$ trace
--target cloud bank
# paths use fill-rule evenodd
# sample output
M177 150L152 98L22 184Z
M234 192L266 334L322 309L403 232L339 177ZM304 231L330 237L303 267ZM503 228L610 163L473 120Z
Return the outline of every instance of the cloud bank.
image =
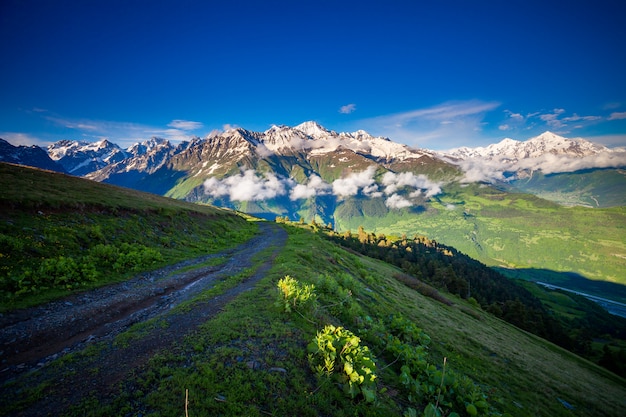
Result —
M271 173L263 175L259 175L253 170L247 170L235 175L219 180L214 177L207 179L204 183L204 187L205 193L216 198L227 196L231 201L257 201L275 198L286 194L289 187L295 182L289 179L280 178Z
M372 198L380 197L385 199L386 206L393 209L407 208L415 205L418 197L431 197L441 192L440 184L431 181L424 175L415 175L408 172L397 174L390 172L384 174L380 183L375 181L376 167L371 166L364 171L352 173L346 177L338 179L329 184L316 175L312 175L305 184L298 184L292 179L279 177L274 174L260 174L252 170L246 170L237 175L221 179L213 177L208 179L204 182L204 190L206 194L214 198L227 197L232 201L259 201L287 195L293 201L310 198L321 195L333 195L340 199L351 196L362 195Z
M626 167L626 151L614 151L612 152L604 152L583 157L574 157L565 155L545 154L538 157L521 159L517 161L503 160L488 160L480 158L469 158L456 163L466 172L462 182L489 182L506 181L506 173L512 173L522 171L540 171L544 174L549 174L569 172L573 172L586 169L622 167Z

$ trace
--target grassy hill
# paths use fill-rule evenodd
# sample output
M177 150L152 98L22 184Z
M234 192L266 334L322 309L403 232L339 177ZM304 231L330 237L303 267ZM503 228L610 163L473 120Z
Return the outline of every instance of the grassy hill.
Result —
M443 194L434 199L420 210L395 210L383 216L360 215L337 217L337 229L342 230L356 230L359 225L371 231L399 236L403 233L423 235L442 243L453 246L464 253L488 265L516 269L549 270L559 272L574 272L591 279L626 284L623 272L626 268L626 207L599 208L575 207L564 207L528 194L504 192L491 187L474 184L466 186L449 186ZM548 274L541 279L550 282L551 278ZM601 294L609 299L612 294Z
M621 416L626 408L626 381L594 364L488 314L472 303L434 289L418 292L397 280L402 272L392 265L354 253L328 241L309 226L285 226L290 238L256 288L241 294L217 315L202 322L197 330L157 354L142 368L129 370L127 377L105 392L98 392L67 407L65 415L145 415L162 416L197 415L259 416L264 415L342 416L363 415L411 415ZM129 277L137 272L238 244L254 234L257 226L228 211L185 203L52 173L0 164L0 183L3 310L9 310ZM45 380L45 374L35 372L6 383L3 389L19 393L2 402L1 415L28 415L29 406L50 394L64 379ZM39 281L38 286L23 285L21 293L10 285L29 269L33 278L46 262L40 259L73 259L77 265L93 265L96 270L109 272L92 276L79 271L74 282L62 278L71 267L59 271L54 282ZM75 367L87 362L95 375L99 372L97 356L105 347L97 345L53 362L50 367L70 375ZM118 335L114 344L125 345L143 337L150 331L167 332L167 326L158 318L149 323L141 323ZM183 314L226 291L220 285L169 314ZM98 253L116 250L128 264L107 263Z
M198 205L52 172L0 163L0 289L0 312L9 308L24 307L67 294L74 290L91 288L122 280L143 270L150 269L192 257L214 252L245 241L256 232L256 226L230 211L204 205Z
M626 205L626 183L624 179L626 173L625 169L593 169L567 173L559 173L546 175L540 172L535 172L532 177L515 180L510 184L522 192L528 192L543 198L566 205L581 205L591 207L609 207Z

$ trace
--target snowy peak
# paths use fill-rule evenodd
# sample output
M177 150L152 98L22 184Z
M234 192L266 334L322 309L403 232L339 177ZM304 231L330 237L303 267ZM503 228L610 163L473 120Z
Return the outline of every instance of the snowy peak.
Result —
M152 137L151 139L144 141L140 143L136 143L127 148L127 152L133 155L137 156L144 155L148 153L152 152L158 149L171 149L172 147L171 143L168 140L156 137Z
M397 143L383 137L374 137L362 129L352 133L337 133L327 129L315 122L307 121L294 127L280 126L273 126L259 137L263 145L274 153L280 153L285 151L294 152L306 152L310 155L320 155L334 152L341 148L356 153L383 160L403 160L411 158L415 159L423 156L425 152L414 150L405 145Z
M610 152L610 150L604 146L593 143L581 138L573 139L568 139L548 131L527 141L527 146L537 153L568 154L575 156L586 156L596 154L602 152Z
M124 159L129 155L119 147L105 139L95 142L62 140L48 146L47 151L50 158L56 161L69 173L76 175L83 175Z
M497 143L485 147L467 148L469 147L456 148L444 153L439 153L442 155L459 159L476 158L481 158L491 160L518 160L530 158L537 158L547 154L558 155L563 155L575 157L583 157L597 154L603 152L611 152L611 150L601 145L595 144L584 139L569 139L547 131L539 135L531 138L525 141L519 141L507 138Z
M468 148L457 148L444 153L438 153L440 157L450 160L460 166L466 173L465 182L485 181L489 182L532 177L534 171L540 171L546 174L566 172L573 172L586 169L607 168L617 168L626 166L626 152L616 149L610 149L581 138L569 139L548 131L524 141L519 141L507 138L498 143L486 147Z
M332 136L337 135L320 125L316 122L312 121L308 121L295 126L293 129L297 130L311 137L316 139L320 139L325 138L330 135Z

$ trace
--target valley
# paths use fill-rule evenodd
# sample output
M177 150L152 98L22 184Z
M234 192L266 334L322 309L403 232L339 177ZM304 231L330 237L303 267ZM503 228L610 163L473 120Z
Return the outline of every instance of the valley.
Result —
M333 132L310 120L294 127L275 125L262 133L236 128L175 144L156 137L123 149L105 139L95 143L64 140L48 146L46 168L55 163L59 170L91 179L197 203L205 203L237 210L270 220L280 217L327 225L342 233L362 226L377 233L423 235L454 247L489 266L519 271L516 276L525 279L524 270L579 274L587 279L625 284L626 256L626 176L626 152L621 149L610 149L581 138L570 139L548 132L524 141L506 139L486 147L457 149L441 152L412 148L383 137L375 137L362 130L354 132ZM6 144L0 150L0 159L39 162L31 157L34 149ZM552 279L547 272L540 280L547 282ZM595 294L609 299L612 294Z
M399 268L330 242L323 227L299 222L259 223L234 212L165 198L67 176L2 164L0 179L19 187L1 187L2 215L3 271L13 271L2 277L2 344L9 347L3 351L0 415L181 415L181 410L208 415L392 415L423 414L433 407L446 414L498 416L620 416L625 405L626 381L591 362L493 316L473 301L408 277ZM134 282L142 282L165 308L121 322L113 320L114 306L95 315L112 331L108 336L93 331L69 349L30 365L12 354L10 326L4 325L14 317L41 317L39 329L46 331L46 316L56 314L76 322L80 300L105 300L98 292L119 287L118 295L134 299ZM347 395L347 382L340 374L318 375L309 358L311 342L331 323L358 336L358 347L368 347L375 363L376 382L366 390ZM107 274L77 275L71 282L59 275L15 291L12 281L27 270L36 271L54 259L72 269L70 258L87 267L104 248L122 250L133 240L135 253L122 270L102 257L95 265ZM294 291L286 306L279 283L288 276L293 278ZM438 257L464 263L452 248L438 247ZM202 277L212 270L220 277L189 287L189 277ZM179 291L164 288L166 280L189 296L184 302L171 304ZM144 263L151 249L161 254ZM74 324L61 324L60 329L77 330ZM19 245L18 240L38 242L31 246ZM418 389L409 381L420 381L425 391ZM438 403L437 386L445 403Z

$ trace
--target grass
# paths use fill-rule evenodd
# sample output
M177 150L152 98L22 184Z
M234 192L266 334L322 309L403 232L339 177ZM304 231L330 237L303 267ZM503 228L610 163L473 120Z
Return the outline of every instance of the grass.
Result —
M370 231L392 235L419 234L451 246L488 265L520 269L542 269L560 272L576 272L590 279L626 284L623 272L626 268L626 208L622 207L595 209L583 207L563 207L530 195L505 193L486 187L469 186L465 188L450 186L445 193L429 203L427 211L419 213L404 211L392 211L388 216L377 218L356 216L350 219L339 219L336 227L341 231L349 229L355 231L360 224Z
M95 395L71 406L66 415L96 416L115 415L180 416L184 413L186 393L189 399L189 415L211 415L400 416L410 408L421 411L426 404L418 400L411 402L401 382L397 364L377 342L376 331L386 335L392 331L383 324L389 316L400 314L429 335L428 362L441 369L446 359L446 374L464 375L472 379L486 395L496 414L516 416L621 416L626 406L626 381L597 366L537 337L522 331L484 312L471 303L416 283L388 264L346 251L315 234L310 227L284 226L289 234L288 243L275 259L272 267L252 290L243 292L217 315L205 321L197 330L171 346L166 346L140 369L134 370L105 398ZM374 404L346 396L334 381L317 378L308 365L307 345L327 323L342 326L360 336L373 352L378 366L378 395ZM286 313L277 306L277 282L288 275L307 285L313 285L318 296L316 309L304 314ZM12 415L26 404L47 395L51 381L30 382L38 378L35 372L12 382L21 394L11 407ZM194 303L212 299L254 272L269 251L252 260L252 267L241 274L225 278L222 288L217 285L174 313L194 308ZM77 356L64 358L51 364L68 373L79 363L78 356L89 355L95 375L100 371L97 359L100 350L97 346ZM152 331L165 331L157 320L132 329L117 337L118 344L129 344ZM149 210L135 220L139 224L155 214ZM241 239L254 228L243 225L238 231ZM230 242L224 238L215 244L216 249ZM27 205L13 206L16 211L29 209ZM574 406L573 411L564 407L562 400ZM224 214L226 220L238 225L238 221ZM139 206L149 203L129 202ZM367 325L371 320L379 327ZM200 227L211 227L209 222Z
M325 323L330 322L357 331L360 317L380 317L400 313L424 330L432 339L429 356L434 363L443 364L443 357L451 369L470 377L489 395L489 401L499 412L517 416L621 416L625 404L626 382L612 374L539 338L517 329L504 322L449 294L445 295L452 305L443 304L438 293L425 296L394 278L400 272L385 263L349 253L302 229L289 228L289 242L268 274L253 291L243 293L218 316L208 321L172 349L168 349L153 358L144 372L126 380L113 402L93 408L93 401L76 408L76 415L113 415L140 410L146 415L172 416L181 414L187 389L190 415L341 415L401 415L410 406L403 398L397 375L383 358L383 352L375 351L380 369L378 401L372 405L346 397L336 385L316 378L308 367L306 345ZM322 306L335 304L323 290L327 278L352 291L351 303L323 308L315 317L284 313L275 303L277 298L276 282L286 274L304 283L316 285ZM574 406L574 411L564 408L561 399Z
M208 206L192 204L64 175L0 163L0 203L4 208L0 214L0 311L27 307L67 295L75 290L84 290L123 280L140 272L153 269L183 260L210 254L241 243L256 233L257 226L232 212ZM81 268L91 264L93 269L89 275L74 279L71 284L63 285L47 280L44 272L38 281L29 280L29 273L38 274L46 261L59 263L63 259L70 259ZM110 260L111 264L97 262L90 257L99 246L108 246L112 254L126 247L140 257L144 250L154 250L158 255L154 259L125 270L112 268L116 258Z

